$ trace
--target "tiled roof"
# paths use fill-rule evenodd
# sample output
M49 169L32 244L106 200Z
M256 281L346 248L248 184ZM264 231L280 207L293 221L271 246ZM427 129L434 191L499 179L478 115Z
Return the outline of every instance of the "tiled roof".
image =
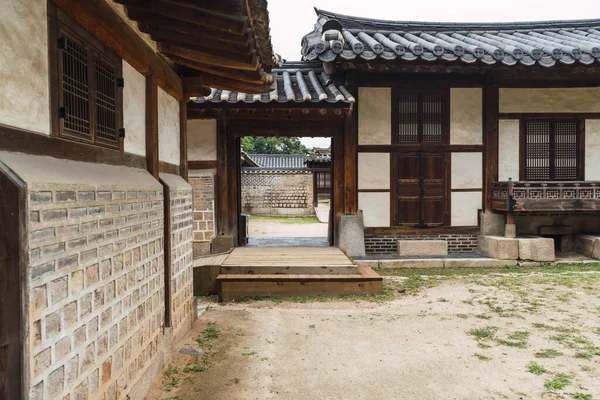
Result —
M343 15L316 9L318 19L313 32L305 36L302 41L303 60L319 60L325 62L340 60L367 60L430 61L443 60L451 62L515 65L540 65L549 67L558 63L587 65L600 61L600 19L561 21L507 23L468 23L404 22L367 19Z
M307 166L313 166L317 165L324 166L327 164L331 163L331 152L330 148L315 148L313 152L306 155L306 161Z
M305 169L305 154L247 154L261 168L286 169Z
M317 103L322 101L332 103L352 103L356 100L345 87L335 85L329 75L322 70L321 63L317 61L316 63L304 62L286 62L282 68L272 69L276 76L275 87L272 91L255 95L231 91L212 89L210 96L198 97L194 101L198 103L253 103L258 102L267 103L306 102Z

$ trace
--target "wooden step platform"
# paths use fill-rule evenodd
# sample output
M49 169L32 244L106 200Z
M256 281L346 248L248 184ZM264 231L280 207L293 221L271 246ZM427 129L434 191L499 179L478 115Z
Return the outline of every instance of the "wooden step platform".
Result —
M382 277L370 268L365 266L357 266L342 252L336 248L271 247L273 248L236 248L221 265L221 273L217 278L222 300L227 301L254 296L294 296L348 294L382 294Z
M358 268L340 249L331 247L264 247L260 248L246 247L238 247L233 250L221 265L221 274L247 274L264 275L293 274L322 275L339 275L358 274Z

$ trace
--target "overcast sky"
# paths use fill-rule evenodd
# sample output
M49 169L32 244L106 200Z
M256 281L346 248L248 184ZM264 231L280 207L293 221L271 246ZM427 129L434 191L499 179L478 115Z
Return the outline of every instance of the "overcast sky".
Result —
M302 37L313 30L317 18L313 7L344 14L369 18L395 20L462 22L500 22L554 20L600 18L600 0L442 0L418 0L414 1L400 0L311 0L268 0L270 16L271 35L274 51L290 61L300 60L300 45ZM327 146L326 142L315 140L302 140L308 146Z

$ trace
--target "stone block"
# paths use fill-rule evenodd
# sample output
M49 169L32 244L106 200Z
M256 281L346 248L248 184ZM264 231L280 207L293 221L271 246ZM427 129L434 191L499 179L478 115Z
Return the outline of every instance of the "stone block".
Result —
M234 242L234 237L231 235L225 235L221 236L216 236L212 238L211 245L211 253L215 254L220 253L226 252L235 247Z
M443 256L448 254L448 246L447 241L443 240L397 240L397 254L401 256Z
M519 258L522 260L546 262L550 262L555 260L555 255L554 240L550 238L535 237L524 237L518 238L519 248Z
M588 235L575 235L574 246L573 245L574 250L590 258L596 259L600 259L600 236Z
M210 252L211 243L207 241L194 241L193 244L193 257L194 259L205 256L210 254L211 250Z
M346 252L347 255L351 257L358 257L366 255L365 248L363 215L361 211L356 214L348 215L341 215L338 240L339 248Z
M454 259L445 259L444 264L445 268L489 268L496 267L513 266L517 265L517 260L503 260L483 258L456 258Z
M429 259L423 258L421 259L407 259L385 260L379 260L379 268L444 268L444 259L440 258L436 259Z
M517 239L510 238L506 238L502 236L491 236L483 235L479 237L479 251L489 257L501 260L514 260L518 259L519 253L519 243Z
M499 214L491 212L481 212L480 217L480 223L481 235L498 236L504 236L504 229L506 221L506 216L502 214Z
M506 224L505 227L504 232L504 236L507 238L516 238L517 234L516 225L514 224Z

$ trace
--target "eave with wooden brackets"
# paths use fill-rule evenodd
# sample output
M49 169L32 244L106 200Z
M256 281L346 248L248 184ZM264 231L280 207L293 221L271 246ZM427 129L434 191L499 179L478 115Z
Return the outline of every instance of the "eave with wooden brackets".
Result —
M491 198L491 204L492 210L502 212L581 212L600 211L600 181L498 181L492 183Z

